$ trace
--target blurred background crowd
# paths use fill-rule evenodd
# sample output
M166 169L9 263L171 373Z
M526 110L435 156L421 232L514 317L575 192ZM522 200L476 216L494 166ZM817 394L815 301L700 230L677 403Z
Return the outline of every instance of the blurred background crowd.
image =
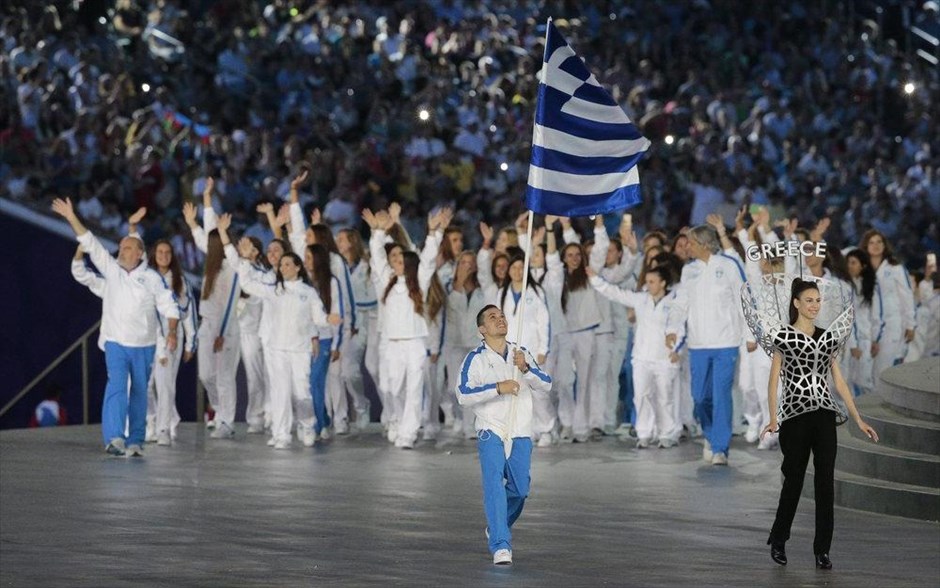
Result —
M361 227L359 210L402 203L402 224L420 240L427 211L440 204L451 203L471 249L479 243L478 222L509 226L522 208L546 18L550 16L578 53L654 144L640 166L644 203L633 211L638 234L660 228L671 234L716 210L732 225L735 211L745 204L768 205L774 219L796 217L806 226L827 215L833 221L826 239L840 246L855 245L867 227L882 230L908 267L922 267L924 252L938 250L940 132L935 106L940 88L937 66L916 54L899 26L863 15L867 2L737 0L457 0L384 2L305 0L88 0L4 3L0 28L0 195L47 211L53 195L72 195L83 218L104 236L123 233L126 215L141 205L150 209L143 227L146 238L170 237L186 269L199 270L201 259L180 214L181 203L200 197L207 177L214 176L219 210L233 211L236 229L269 241L271 232L255 206L287 199L290 180L305 161L314 175L301 202L319 207L333 228ZM886 2L891 12L927 30L939 30L937 2Z

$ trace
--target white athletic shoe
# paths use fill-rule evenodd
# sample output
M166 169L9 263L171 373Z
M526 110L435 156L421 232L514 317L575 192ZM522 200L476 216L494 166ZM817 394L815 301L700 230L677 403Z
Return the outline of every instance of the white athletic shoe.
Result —
M148 421L145 432L145 443L155 443L158 437L157 435L156 424Z
M269 438L266 443L268 447L274 447L276 444L275 438L273 436Z
M331 428L329 427L325 427L320 431L319 436L320 440L325 441L329 440L331 437Z
M409 450L414 448L414 441L400 437L395 441L395 446L402 449L407 449Z
M661 438L657 447L666 449L675 447L678 445L678 441L668 438Z
M776 434L768 433L760 440L757 446L758 450L770 450L775 448L778 444L778 440Z
M210 437L217 439L231 439L234 437L235 433L231 426L224 422L222 422L217 424L215 430L211 433Z
M629 436L631 427L629 423L621 423L613 432L614 435L621 436Z
M335 434L338 435L345 435L349 434L349 427L348 422L344 421L340 421L335 423L334 422Z
M216 427L216 422L214 418L213 419L207 420L206 423L206 429L211 431L215 429Z
M711 463L713 465L721 465L728 466L728 456L724 453L714 453Z
M512 554L511 550L505 549L499 549L494 554L494 565L512 565Z
M745 434L745 438L748 443L754 443L758 441L760 432L760 426L758 425L749 424L747 430Z
M157 442L156 440L158 446L170 446L172 442L170 433L166 430L163 430L158 433L157 438Z
M714 455L711 448L709 441L707 439L703 439L704 443L703 447L702 456L703 460L707 462L712 462Z
M250 424L247 430L247 434L262 434L266 431L263 424Z
M370 421L370 413L369 409L365 409L361 411L357 411L357 415L355 424L357 429L361 431L365 429L369 425Z
M288 440L289 441L276 441L273 445L274 450L283 450L290 449L292 443Z
M553 443L552 437L550 433L542 433L539 438L537 445L539 448L551 447Z
M387 440L391 443L395 443L398 437L397 424L389 425L387 432Z
M110 455L116 457L122 457L126 455L126 450L125 443L124 439L120 438L113 438L106 447L106 452Z
M127 457L143 457L144 454L141 446L137 444L133 444L127 447Z
M317 440L317 436L315 432L311 429L303 432L302 439L302 443L304 447L313 447Z
M651 442L651 440L647 438L639 438L636 443L636 448L639 449L645 449L649 447Z
M567 426L562 427L560 434L561 441L565 443L569 443L573 441L573 433L571 427Z

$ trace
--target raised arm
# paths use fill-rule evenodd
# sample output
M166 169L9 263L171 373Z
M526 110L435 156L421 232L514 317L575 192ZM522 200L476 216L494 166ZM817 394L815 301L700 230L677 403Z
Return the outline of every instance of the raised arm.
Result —
M436 261L443 235L443 231L449 224L452 214L448 208L429 216L428 225L428 233L423 250L420 255L420 264L418 270L419 285L424 295L426 295L433 275L436 270Z
M289 211L290 229L289 238L292 248L297 252L302 252L306 244L305 236L306 230L306 224L303 216L303 212L299 200L299 190L307 180L308 176L308 171L304 169L301 173L292 180L290 185L289 200L290 200Z
M182 210L184 219L191 231L196 246L203 254L207 253L208 247L208 237L206 231L198 224L197 217L198 212L195 206L190 202L186 202L183 206Z
M82 245L78 245L75 255L71 264L71 272L74 279L80 284L88 288L96 297L103 298L105 286L105 279L99 275L89 270L85 263Z
M208 176L203 193L203 228L207 234L217 227L218 216L213 206L212 200L212 196L214 189L214 179Z
M364 209L362 215L365 222L369 225L371 232L369 242L370 256L369 260L373 283L377 284L377 293L387 283L391 276L392 272L387 259L385 244L390 241L386 232L390 219L386 211L380 211L377 215L368 209Z
M581 243L580 235L573 229L569 217L558 217L561 223L563 240L566 245L574 243L579 244Z
M601 277L597 275L591 269L590 276L590 284L596 291L609 300L625 306L635 308L641 304L646 294L618 287L608 282Z
M596 272L600 272L605 266L607 252L610 244L610 240L604 225L603 215L599 214L595 216L594 235L594 242L589 259L589 266Z
M74 210L73 204L69 198L63 199L57 199L53 200L52 209L69 223L84 251L89 254L92 262L105 278L112 276L117 272L121 271L119 264L111 254L107 251L96 237L81 223Z

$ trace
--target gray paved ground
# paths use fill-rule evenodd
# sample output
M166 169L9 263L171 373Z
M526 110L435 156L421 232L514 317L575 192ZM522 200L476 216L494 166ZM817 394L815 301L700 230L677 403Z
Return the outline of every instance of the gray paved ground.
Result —
M404 451L387 446L377 434L342 439L314 449L273 452L259 435L227 442L208 439L193 425L183 425L180 443L171 448L149 447L144 460L108 459L100 452L98 427L0 432L0 585L5 586L566 586L902 586L940 586L940 525L837 509L832 572L815 571L812 556L813 502L802 501L788 548L791 563L784 569L771 562L765 542L779 489L778 454L746 449L736 438L729 469L703 465L698 444L685 443L677 449L637 451L617 440L537 450L533 468L533 491L514 533L514 567L494 568L484 542L480 485L474 446L459 442Z

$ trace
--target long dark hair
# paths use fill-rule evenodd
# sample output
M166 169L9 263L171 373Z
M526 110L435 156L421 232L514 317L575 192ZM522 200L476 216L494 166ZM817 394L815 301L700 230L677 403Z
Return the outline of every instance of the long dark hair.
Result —
M501 285L501 294L499 304L501 310L504 306L506 297L510 289L512 282L509 271L513 264L518 262L524 264L525 258L524 250L515 246L511 246L506 249L509 256L509 266L505 277ZM527 283L527 288L533 289L538 295L541 288L534 278L531 274L531 269L530 267Z
M791 293L789 305L789 324L794 325L799 317L799 312L795 306L794 303L800 296L803 292L810 290L819 290L818 285L812 281L806 281L796 278L791 285Z
M202 293L202 300L207 300L213 292L218 275L221 269L224 258L224 250L219 233L217 229L214 229L208 233L208 241Z
M258 253L252 263L259 264L266 270L272 268L267 258L262 241L256 237L249 236L247 237Z
M891 245L884 233L876 229L872 228L865 232L862 237L859 248L868 254L867 250L870 239L875 236L880 236L884 244L883 259L892 265L898 265L898 261Z
M823 267L829 270L831 275L840 280L847 282L851 284L852 280L847 268L846 260L839 249L834 248L828 248L823 263Z
M159 239L153 245L148 260L148 266L159 272L156 260L156 250L160 245L164 245L168 246L171 254L170 263L168 268L171 273L171 290L178 296L184 296L184 285L181 266L171 243L165 239Z
M330 267L330 254L325 245L317 243L312 245L307 246L307 250L311 255L313 259L313 269L310 275L310 283L317 290L324 307L328 313L332 302L331 293L331 281L332 275Z
M290 258L300 269L297 277L304 283L310 286L310 282L304 267L303 262L297 254L292 252L285 252L281 259ZM276 269L276 289L281 288L283 291L284 285L284 279L279 267Z
M423 315L424 307L423 298L420 287L418 277L418 270L420 263L420 257L415 253L411 251L403 251L404 273L403 277L411 299L413 303L415 312L420 315ZM396 275L391 278L383 294L382 300L384 305L389 294L400 278Z
M569 272L566 264L564 270L564 280L561 299L561 303L563 312L567 313L567 307L569 292L588 288L588 277L586 271L586 260L585 253L581 245L577 243L569 243L562 249L562 262L564 262L564 258L567 251L571 248L577 248L581 254L581 263L578 268Z
M858 292L865 303L871 305L873 301L876 281L876 275L867 252L861 249L852 249L846 256L846 258L852 257L858 260L862 267L860 291ZM854 285L854 281L850 280L850 283Z
M326 247L329 253L338 253L338 249L335 242L332 232L327 225L321 223L319 224L311 225L308 229L312 232L314 239L314 243L322 245Z
M352 270L364 259L368 260L368 252L363 242L362 237L358 231L351 229L342 229L339 233L345 235L350 244L351 256L354 259L348 264Z

